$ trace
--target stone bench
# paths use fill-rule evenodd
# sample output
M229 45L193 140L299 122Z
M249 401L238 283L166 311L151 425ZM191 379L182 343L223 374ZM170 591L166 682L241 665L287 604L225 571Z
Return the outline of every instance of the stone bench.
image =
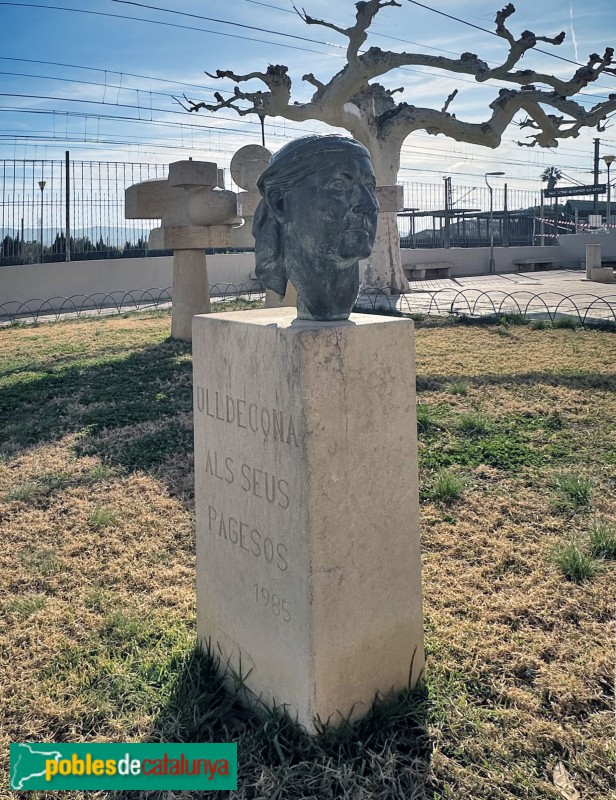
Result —
M549 269L558 260L554 257L549 257L545 258L541 257L531 257L525 258L513 259L512 263L520 270L526 268L530 271L535 271L545 269Z
M449 278L454 265L450 262L433 262L431 263L418 263L408 265L402 268L406 277L410 280L420 280L428 278L437 278L442 277Z

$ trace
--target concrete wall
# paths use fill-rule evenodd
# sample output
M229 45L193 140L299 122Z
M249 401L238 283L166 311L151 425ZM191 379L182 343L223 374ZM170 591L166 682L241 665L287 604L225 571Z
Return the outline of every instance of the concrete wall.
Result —
M513 259L522 259L536 256L556 259L553 267L577 268L585 262L585 244L602 244L602 260L616 260L616 232L607 233L564 235L559 237L558 244L542 247L524 246L504 248L494 247L495 268L497 273L512 272L519 271L513 263ZM454 265L452 276L480 275L489 273L490 247L479 248L451 248L419 249L401 248L403 268L418 263L450 262Z
M452 276L465 276L489 274L490 247L484 247L480 248L463 248L409 249L405 248L401 249L403 267L409 267L413 264L423 263L428 264L438 262L449 262L453 264ZM494 247L495 269L497 273L514 272L519 269L513 264L513 260L534 257L556 258L555 267L561 266L562 253L561 248L557 246L534 247L530 246L517 246L508 248Z
M172 286L173 256L157 257L66 262L0 267L0 316L7 312L16 313L16 305L34 300L40 302L28 303L29 308L34 311L41 307L41 301L56 298L99 295L86 305L96 306L102 302L101 295L123 293L146 289L167 289ZM250 281L254 273L254 252L223 255L207 255L208 275L210 284L238 284ZM51 308L61 308L61 301L51 304Z
M602 261L616 261L616 231L611 233L573 234L559 237L559 245L563 266L570 267L578 267L580 263L585 264L585 249L587 244L600 244Z

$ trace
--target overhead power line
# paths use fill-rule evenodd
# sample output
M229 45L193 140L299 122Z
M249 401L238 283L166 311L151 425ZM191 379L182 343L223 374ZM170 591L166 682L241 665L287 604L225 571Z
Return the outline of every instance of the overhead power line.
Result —
M58 6L33 3L25 3L11 2L4 0L0 2L0 6L28 7L52 10L58 10L90 15L106 17L118 19L129 20L151 24L177 28L199 32L203 32L247 41L251 41L277 46L339 58L343 58L343 55L334 54L293 45L259 39L255 37L247 37L236 34L232 34L208 29L144 18L124 15ZM400 71L425 75L433 75L433 72L405 67L400 67ZM337 45L326 42L294 36L293 38L303 39L303 40L344 49L341 45ZM465 82L477 86L477 82L471 79L467 79L456 76L456 82ZM151 6L153 8L170 13L179 13L184 14L187 12L177 12L171 9L167 9ZM275 31L270 31L275 35L290 36L292 35ZM229 21L219 20L222 24L240 24ZM562 57L544 51L538 50L538 52L545 52L558 58ZM424 7L439 13L444 13L426 6ZM491 34L493 33L483 28L478 28L483 31ZM464 22L458 18L451 17L457 21ZM598 84L593 84L599 88L608 88L599 86ZM601 95L594 95L594 97L601 98ZM112 0L119 3L122 0ZM581 91L578 95L585 95ZM412 3L416 0L408 0ZM562 60L569 61L569 59L560 59ZM576 64L578 62L569 62ZM418 5L424 4L416 3Z
M256 31L263 33L268 33L311 43L322 44L328 46L332 46L344 49L343 46L311 38L288 33L250 25L229 20L215 18L182 11L175 10L153 5L142 3L135 0L113 0L111 1L122 4L135 6L149 10L171 13L176 15L208 21Z
M83 65L34 59L0 56L0 60L46 65L100 72L105 74L109 73L118 75L143 79L180 86L184 86L197 89L215 90L219 87L212 87L200 84L195 84L183 81L178 81L171 79L128 72L111 68L95 67Z
M415 5L462 24L473 28L498 38L502 38L494 31L482 27L475 24L452 15L416 0L407 0ZM579 62L565 57L552 52L543 50L539 48L532 48L537 52L579 66L585 66Z
M152 10L216 22L223 24L228 24L283 36L300 39L309 42L346 49L346 47L329 42L283 33L279 31L251 26L225 20L217 19L158 6L151 5L131 0L112 0L112 2L136 6ZM456 21L470 26L481 31L500 38L496 32L473 24L454 16L438 10L414 0L410 0L410 2ZM419 47L423 47L440 52L444 52L458 57L460 56L452 51L444 50L420 43L392 36L381 34L371 29L372 34L384 38ZM584 66L578 62L538 48L533 48L535 51L578 66ZM297 12L260 2L258 4L295 14ZM403 71L420 71L412 70L402 67ZM247 2L254 2L254 0L247 0Z
M323 55L322 51L306 48L301 46L263 40L255 37L250 37L202 28L157 20L118 14L66 7L33 3L21 3L2 0L0 6L7 6L27 8L35 8L51 10L57 10L103 17L144 22L150 24L212 34L246 41L250 41Z

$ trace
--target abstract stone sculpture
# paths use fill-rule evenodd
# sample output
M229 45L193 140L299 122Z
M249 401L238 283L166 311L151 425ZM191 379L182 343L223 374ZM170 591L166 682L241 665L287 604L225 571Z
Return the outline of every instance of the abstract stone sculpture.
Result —
M255 210L261 199L257 186L257 181L262 172L269 166L272 154L267 148L252 144L240 148L234 155L231 161L230 170L233 180L242 191L238 193L237 207L239 216L245 220L244 224L233 229L233 247L242 248L240 247L254 248L254 239L252 233L252 228Z
M205 249L229 247L232 243L232 228L240 222L237 211L237 194L223 189L222 172L215 163L190 160L170 163L168 180L149 180L129 186L125 192L125 215L127 219L161 219L162 227L152 231L149 240L149 249L173 249L173 296L171 330L172 338L190 341L193 315L210 312L209 287Z
M348 320L359 290L359 260L369 257L374 243L379 206L375 192L376 182L368 151L361 143L349 138L335 135L306 137L291 142L272 157L270 165L259 177L257 184L263 198L256 210L253 229L255 239L256 275L269 288L284 296L288 280L297 288L297 319L320 321Z

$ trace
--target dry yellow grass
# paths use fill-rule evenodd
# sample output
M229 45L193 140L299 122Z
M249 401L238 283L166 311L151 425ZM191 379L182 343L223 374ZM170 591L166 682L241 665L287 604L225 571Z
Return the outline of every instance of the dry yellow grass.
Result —
M509 336L496 335L494 327L444 327L417 329L418 401L434 415L434 424L421 439L423 569L428 656L428 716L425 723L430 743L420 797L498 800L564 797L554 784L554 771L561 763L584 800L616 797L613 773L613 632L614 562L602 562L595 577L579 584L566 580L553 559L554 548L575 533L583 544L593 518L616 526L616 337L610 333L512 328ZM169 319L164 314L9 329L0 332L0 408L6 400L0 482L0 635L2 702L0 713L0 750L6 768L10 741L138 740L157 735L159 719L194 635L194 575L189 347L168 341ZM589 507L565 504L554 488L554 476L564 471L588 475L593 489ZM465 479L461 499L445 505L430 491L443 466ZM460 434L457 420L467 413L483 414L497 429L494 441ZM266 797L264 776L262 789L245 787L236 797ZM451 384L465 382L462 393L451 394ZM363 797L395 796L366 792Z

